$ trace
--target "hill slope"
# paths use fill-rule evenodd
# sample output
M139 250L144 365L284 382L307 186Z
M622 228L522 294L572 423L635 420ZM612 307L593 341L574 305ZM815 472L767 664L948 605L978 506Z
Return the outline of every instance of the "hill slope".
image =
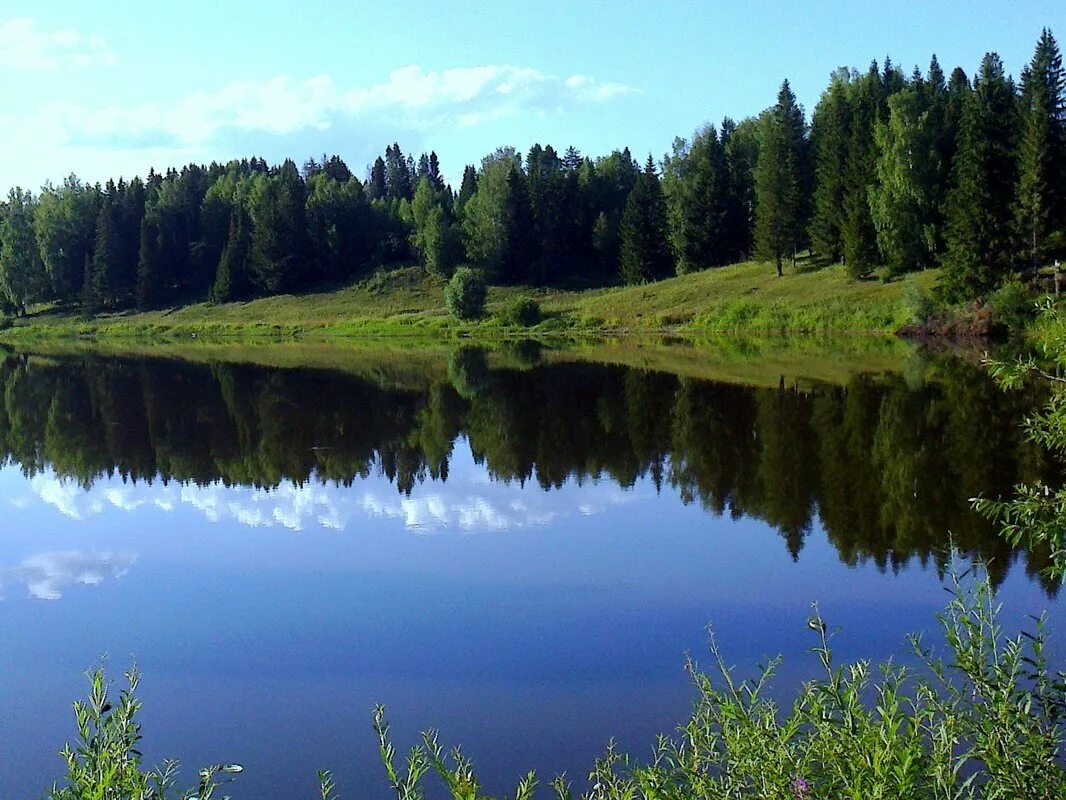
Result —
M841 266L802 270L778 278L767 264L746 263L672 278L655 284L579 291L491 287L487 317L476 323L456 323L443 310L442 281L412 266L381 274L352 286L299 295L288 295L221 305L198 304L159 311L102 315L88 321L71 312L42 311L17 320L13 327L0 333L2 339L86 337L105 338L147 338L300 336L318 338L369 335L461 335L490 338L521 334L670 333L689 334L728 332L890 332L908 320L901 303L902 282L851 281ZM496 316L509 300L521 294L536 297L545 312L545 320L533 329L507 328ZM935 280L935 270L920 274L917 281L928 288Z

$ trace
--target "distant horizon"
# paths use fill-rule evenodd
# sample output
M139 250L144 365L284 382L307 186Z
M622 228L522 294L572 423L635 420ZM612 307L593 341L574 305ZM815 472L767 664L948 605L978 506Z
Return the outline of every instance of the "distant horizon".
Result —
M972 77L984 52L997 52L1015 79L1029 59L1041 29L1066 30L1066 13L1054 3L1014 3L1007 15L1000 4L970 3L966 9L861 9L836 3L782 10L765 3L738 5L673 2L644 8L590 5L573 10L560 3L456 11L400 1L387 8L351 9L329 1L263 10L244 0L224 8L197 1L180 10L144 9L123 1L104 10L66 9L58 1L29 5L0 20L0 60L10 77L0 91L3 192L17 185L34 192L73 173L89 184L184 166L260 156L272 164L337 153L360 179L385 146L397 141L406 154L436 151L446 178L455 188L464 168L501 145L526 153L535 142L596 157L627 146L638 160L668 152L674 139L729 116L739 121L773 104L780 81L787 78L809 117L832 72L842 65L864 70L873 59L883 66L886 55L908 76L916 65L924 72L934 52L946 74L959 65Z

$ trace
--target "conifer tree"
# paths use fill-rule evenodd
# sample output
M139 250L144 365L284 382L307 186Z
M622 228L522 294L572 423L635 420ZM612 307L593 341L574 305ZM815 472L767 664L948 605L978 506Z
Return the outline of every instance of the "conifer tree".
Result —
M811 140L815 158L815 183L812 214L809 232L812 250L823 259L830 262L839 261L843 255L843 242L845 182L845 166L848 154L850 117L848 96L851 73L848 69L842 68L833 73L830 85L816 107L812 121Z
M1044 28L1031 62L1023 72L1021 98L1021 131L1018 146L1018 185L1015 209L1017 232L1030 267L1034 269L1052 252L1056 252L1066 244L1066 161L1066 77L1057 43L1049 30Z
M476 192L478 179L476 167L471 164L465 166L458 196L456 201L460 207L464 206L474 194Z
M755 246L758 257L775 263L777 274L782 275L782 258L791 256L794 264L803 233L805 200L803 195L806 139L802 108L798 106L787 80L782 84L776 105L764 113L760 127L759 152L755 175L756 209Z
M630 284L637 284L661 279L669 276L674 271L667 238L667 223L665 202L653 159L649 156L644 169L629 195L621 218L620 235L620 271L623 282Z
M690 146L680 139L675 142L674 154L664 163L663 188L667 203L670 239L677 261L677 272L681 274L726 263L729 258L725 230L726 210L730 203L729 195L731 188L724 149L714 126L708 126L696 133Z
M981 295L995 288L1011 268L1016 248L1012 210L1015 182L1016 101L1013 84L1006 76L999 56L991 52L984 57L971 94L964 105L954 166L953 186L948 199L947 244L941 290L951 300L965 300Z
M875 61L866 74L851 83L849 137L844 179L843 214L841 229L843 257L848 273L856 279L867 275L879 261L875 229L870 208L869 197L870 187L876 182L876 164L877 150L874 138L874 130L880 115L883 84Z
M96 243L91 264L91 291L93 303L97 308L112 306L115 301L113 294L113 272L120 261L119 224L113 195L109 195L105 200L98 217L96 235Z
M386 178L386 167L385 162L379 155L372 166L366 189L369 199L374 200L382 199L386 197L388 193Z
M758 155L758 120L748 117L737 124L727 117L722 122L722 143L726 156L730 187L727 196L725 231L728 240L727 251L729 261L741 261L751 257L755 222L755 181L754 176Z
M248 269L248 259L250 247L250 236L248 215L241 206L237 204L232 211L228 236L218 267L215 279L210 291L209 300L214 303L226 303L240 298L246 293Z
M152 308L158 303L162 295L162 256L159 238L159 228L154 214L148 212L142 219L140 229L140 241L135 292L137 305L141 308Z

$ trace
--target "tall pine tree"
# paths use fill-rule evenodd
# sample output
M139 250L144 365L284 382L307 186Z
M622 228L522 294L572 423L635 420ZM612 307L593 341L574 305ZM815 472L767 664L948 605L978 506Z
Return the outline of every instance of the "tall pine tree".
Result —
M1023 72L1021 98L1021 132L1018 147L1018 183L1015 214L1018 235L1029 267L1035 269L1051 254L1060 252L1066 244L1066 118L1066 77L1057 43L1049 30L1044 29L1031 62Z
M759 151L755 174L756 210L755 247L758 258L774 262L779 276L783 274L782 259L789 255L795 264L796 253L802 241L806 203L804 188L806 181L806 139L803 113L786 79L782 84L776 105L763 114L760 127Z
M620 271L623 282L630 284L637 284L661 279L669 276L674 270L667 237L667 224L666 205L653 159L649 154L646 165L629 195L621 218L620 235Z
M964 105L954 166L953 186L948 199L947 244L941 290L951 300L967 300L993 290L1010 271L1016 250L1016 241L1012 205L1015 187L1016 100L1013 82L1006 76L999 55L988 53L983 60L971 94Z
M827 262L838 262L843 256L843 244L845 177L843 166L847 160L849 141L849 87L852 77L850 70L842 68L833 73L830 85L816 107L812 121L811 140L815 158L815 186L809 235L813 252Z

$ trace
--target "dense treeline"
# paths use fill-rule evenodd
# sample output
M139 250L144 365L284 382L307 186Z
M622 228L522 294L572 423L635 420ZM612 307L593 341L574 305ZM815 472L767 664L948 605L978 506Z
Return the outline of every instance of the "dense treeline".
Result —
M432 273L448 276L459 263L470 263L496 282L577 285L648 281L755 257L782 267L803 250L826 262L843 261L855 279L943 265L942 293L953 302L983 295L1007 278L1066 254L1066 76L1057 42L1045 29L1017 85L994 52L985 56L972 80L958 67L947 78L934 56L926 72L917 69L908 77L888 59L863 71L837 69L809 121L786 80L774 105L758 117L703 127L690 140L678 139L659 165L650 155L642 168L627 148L598 159L537 144L525 156L504 147L465 169L458 192L445 183L435 152L413 159L393 143L360 180L338 156L270 167L262 158L195 166L99 185L86 185L73 176L37 195L15 188L0 210L0 298L10 312L41 301L81 305L86 312L135 306L146 308L205 299L220 302L301 289L317 282L354 280L381 266L417 259Z
M871 559L886 569L916 558L945 564L950 534L956 548L987 561L998 578L1011 560L1011 550L991 524L971 513L965 497L1007 495L1019 481L1051 476L1039 448L1027 441L1015 422L1038 402L1031 394L1002 394L979 368L954 360L941 365L938 380L912 385L900 376L858 376L847 387L755 389L681 378L674 375L587 364L488 369L483 353L468 350L455 352L446 373L417 385L383 385L340 373L227 365L195 366L173 362L102 359L40 360L13 355L0 362L0 458L31 475L50 469L87 487L103 475L125 480L239 484L273 489L283 482L332 482L345 487L372 473L385 475L406 495L427 478L446 482L455 442L465 436L475 457L497 481L534 481L548 491L570 480L609 479L627 487L644 477L675 488L685 502L698 502L711 513L758 517L779 530L792 555L798 556L817 515L845 563ZM1034 571L1042 557L1029 555Z

